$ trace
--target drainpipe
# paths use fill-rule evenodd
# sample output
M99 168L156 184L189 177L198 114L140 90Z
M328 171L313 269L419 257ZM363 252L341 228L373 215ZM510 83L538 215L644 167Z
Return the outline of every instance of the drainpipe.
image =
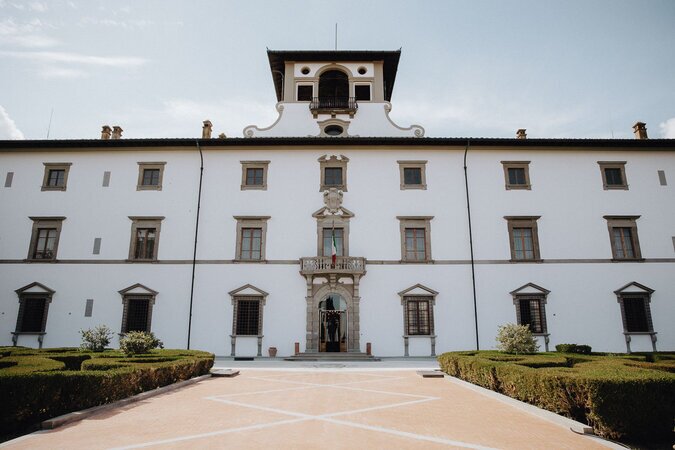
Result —
M468 226L471 261L472 287L474 311L476 347L476 351L480 350L479 341L477 306L476 288L475 269L475 265L473 243L472 229L471 214L469 194L468 176L467 167L467 156L470 145L470 140L467 140L464 155L464 169L465 187L467 208Z
M192 266L191 284L188 328L187 345L187 349L190 349L191 330L194 292L197 247L199 223L201 201L202 187L203 173L204 167L202 150L197 139L196 145L199 152L200 160L200 171L196 217L196 221L194 243Z

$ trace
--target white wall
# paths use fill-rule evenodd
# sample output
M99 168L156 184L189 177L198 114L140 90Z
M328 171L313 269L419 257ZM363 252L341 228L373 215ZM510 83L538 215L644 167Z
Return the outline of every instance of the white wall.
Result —
M191 346L229 356L233 309L228 292L249 283L269 293L264 310L263 355L271 345L278 348L279 356L292 354L295 341L305 345L305 280L299 273L298 258L316 255L316 220L310 215L323 206L318 159L321 155L343 154L349 158L344 206L356 214L350 225L350 255L368 258L367 273L361 280L361 349L370 341L377 356L403 356L403 309L397 292L419 283L439 292L435 307L436 351L471 349L475 344L462 148L381 148L324 146L316 148L204 148L205 164ZM573 342L592 345L595 351L625 351L620 309L613 291L634 280L655 290L650 307L660 350L675 350L675 330L670 324L675 316L675 253L672 242L675 231L675 154L671 152L522 149L472 149L468 155L481 348L492 348L498 325L516 321L515 309L509 292L531 281L551 291L546 307L551 343ZM159 292L153 311L152 330L170 347L184 347L186 343L199 162L196 149L181 150L151 150L147 149L0 153L0 177L13 170L13 187L0 189L0 345L10 345L19 306L15 290L36 280L56 291L49 310L44 346L79 345L78 330L104 323L119 332L123 305L118 291L138 282ZM435 216L431 223L432 255L437 264L400 264L400 215ZM265 264L235 264L236 215L269 215ZM506 215L537 215L542 264L510 264ZM644 263L613 263L605 215L640 215L637 224ZM26 263L32 223L28 216L65 216L58 252L59 263ZM127 216L158 216L163 216L159 248L160 263L128 263L131 222ZM267 191L241 190L241 160L270 160ZM532 191L505 191L501 160L528 160ZM427 190L400 190L398 160L426 160ZM598 160L625 161L629 191L603 191ZM44 162L72 162L66 192L40 191ZM136 191L139 161L166 161L162 191ZM411 339L410 355L429 353L428 339ZM633 350L650 350L649 339L633 339ZM94 298L94 317L84 318L85 299ZM256 345L242 342L236 353L246 355L256 351ZM671 184L660 187L656 170L664 170ZM93 240L102 237L101 255L92 255ZM112 171L110 187L101 187L103 171ZM36 345L36 339L22 336L19 344Z

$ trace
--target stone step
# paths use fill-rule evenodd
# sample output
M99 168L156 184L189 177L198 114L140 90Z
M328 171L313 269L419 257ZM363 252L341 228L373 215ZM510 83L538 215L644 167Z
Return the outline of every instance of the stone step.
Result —
M308 352L304 353L300 353L296 355L284 358L287 361L379 361L379 358L360 352Z

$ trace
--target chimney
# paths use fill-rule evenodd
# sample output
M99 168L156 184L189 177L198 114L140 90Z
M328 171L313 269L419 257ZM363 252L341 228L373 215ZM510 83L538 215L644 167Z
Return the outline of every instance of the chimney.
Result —
M220 139L225 139L226 137L225 133L220 133L218 137Z
M203 123L202 135L202 139L209 139L211 138L212 130L212 123L208 120L204 120Z
M113 126L112 139L121 139L123 130L120 126Z
M648 139L646 125L646 123L640 122L636 122L633 126L634 134L636 139L643 140L644 140Z
M527 138L526 129L518 129L517 131L516 138L519 139L525 139Z
M111 138L111 134L112 130L110 126L106 125L104 125L103 127L102 125L101 138L103 140L107 140Z

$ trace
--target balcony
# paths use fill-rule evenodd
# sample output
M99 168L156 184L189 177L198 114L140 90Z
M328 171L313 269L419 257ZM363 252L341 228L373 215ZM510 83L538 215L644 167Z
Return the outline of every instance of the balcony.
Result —
M305 257L300 259L301 263L301 275L317 275L338 274L361 275L365 274L365 258L361 257L352 257L344 256L336 258L336 263L332 264L332 257L327 257L320 256L316 257Z
M309 105L309 108L315 118L321 113L328 114L349 114L351 118L356 112L358 108L358 104L355 97L313 97Z

